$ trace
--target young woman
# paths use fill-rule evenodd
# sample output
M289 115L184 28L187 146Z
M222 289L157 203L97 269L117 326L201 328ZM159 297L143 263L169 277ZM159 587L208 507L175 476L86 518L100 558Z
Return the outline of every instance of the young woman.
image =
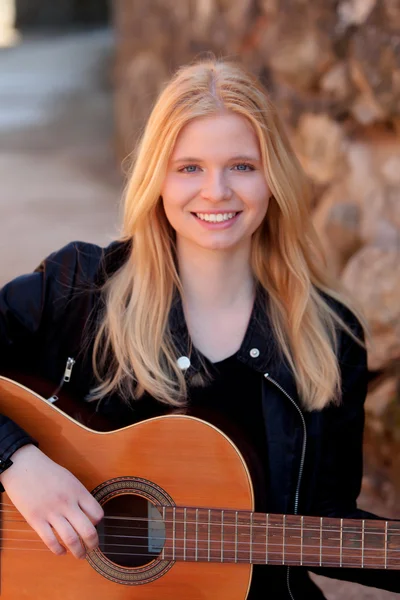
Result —
M54 382L60 380L69 356L75 360L70 386L79 397L98 401L98 410L119 426L171 409L209 415L215 423L227 422L228 433L240 431L244 451L259 458L256 509L267 512L358 518L371 517L356 507L362 473L363 406L367 382L366 359L361 325L325 265L309 216L310 190L275 111L261 85L239 66L221 61L206 60L180 70L159 97L144 132L126 192L123 236L105 249L78 241L49 256L35 272L6 284L0 295L0 334L1 366L27 366ZM102 517L102 509L77 479L42 453L27 433L4 416L0 423L1 482L17 508L55 554L65 553L54 532L77 558L85 556L80 538L90 550L99 543L95 526ZM303 568L255 567L249 598L257 600L265 597L267 589L275 589L274 598L324 598ZM400 592L400 585L393 573L343 570L324 573Z

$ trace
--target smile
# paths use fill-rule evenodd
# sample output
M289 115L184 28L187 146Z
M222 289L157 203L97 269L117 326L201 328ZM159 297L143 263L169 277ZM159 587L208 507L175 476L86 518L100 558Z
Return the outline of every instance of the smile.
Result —
M204 221L210 222L213 223L219 222L228 221L234 218L238 213L239 212L228 212L226 213L194 213L198 218Z

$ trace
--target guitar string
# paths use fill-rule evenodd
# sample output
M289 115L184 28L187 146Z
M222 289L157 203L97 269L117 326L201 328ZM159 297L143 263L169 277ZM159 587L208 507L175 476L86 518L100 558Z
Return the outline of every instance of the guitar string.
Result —
M125 538L139 540L149 540L148 536L124 536L104 534L99 534L105 544L112 545L122 545L129 548L136 547L143 547L143 545L127 544L116 544L107 542L108 537ZM38 537L38 539L30 539L6 537L0 538L0 541L17 541L35 543L45 543ZM303 549L323 549L338 550L340 546L330 546L325 544L311 545L306 544ZM173 541L180 541L185 542L185 538L176 538L178 537L169 538L164 536L160 537L151 536L152 541L158 540L164 542ZM231 540L224 538L224 548L230 544L249 546L249 541ZM364 546L364 552L385 551L385 548L367 547ZM252 547L258 546L262 546L264 551L265 545L265 541L258 542L254 540L251 544ZM10 532L31 533L38 534L33 530L15 530L11 529ZM277 546L282 549L282 543L270 541L268 545L269 547ZM214 543L221 546L221 538L210 539L210 543ZM298 548L298 544L289 544L285 543L285 548ZM342 550L347 551L361 550L362 549L347 548L343 545ZM389 549L389 553L400 553L400 549ZM204 538L199 541L208 545L208 539ZM297 539L299 538L288 535L286 539ZM188 550L196 548L187 547ZM366 558L379 558L370 556ZM347 540L351 542L353 540Z
M0 541L6 542L10 541L17 542L46 544L40 539L8 538L0 538ZM104 542L109 546L120 546L128 548L143 548L143 544L126 544L110 543ZM213 548L218 553L222 541L219 539L210 541L218 544L219 548ZM305 549L310 550L317 549L319 553L320 547L319 545L313 546L306 546ZM296 548L298 551L298 546L294 544L285 544L285 555L286 553L286 548ZM164 541L180 541L184 542L184 538L168 538ZM338 546L322 546L323 549L331 549L338 550ZM235 541L224 540L224 547L229 544L235 544ZM255 542L251 545L255 546L260 545L265 546L264 542ZM377 548L368 548L364 550L371 552L380 550ZM186 546L186 550L196 550L196 546ZM269 546L277 546L282 549L282 544L272 543ZM375 558L381 558L377 555L373 556L365 557L370 559ZM200 540L203 544L208 544L208 539ZM147 537L139 536L135 536L139 539L148 539ZM353 548L343 548L343 550L353 551ZM255 548L255 553L260 552L264 555L264 551L260 551ZM238 542L244 545L249 545L245 542ZM289 552L286 554L298 554L295 552ZM398 552L398 550L392 550L389 552ZM247 550L242 549L241 552L247 552ZM229 552L230 548L226 548L226 551ZM154 538L156 539L160 539L164 540L164 538ZM203 549L199 548L197 549L200 551ZM156 552L152 554L159 555ZM207 551L204 547L203 551ZM280 551L274 551L278 553Z
M47 548L7 548L7 551L21 551L50 552ZM115 552L110 552L110 556L127 556L139 558L144 557L149 558L148 554L138 554ZM231 564L252 564L247 560L238 558L236 561L233 557L230 561L226 558L224 562ZM269 559L268 562L256 563L254 564L277 565L282 565L282 559ZM322 566L337 567L345 567L339 563L341 562L330 562L324 560ZM378 568L385 568L379 563L371 563L364 568L371 568L369 569ZM360 563L346 563L345 568L361 568ZM319 559L315 562L311 562L307 561L307 565L302 565L309 567L313 566L317 567L321 566ZM211 562L221 562L217 560L213 561L203 560L197 561L197 562L206 563ZM385 570L397 570L397 565L394 569L390 564ZM164 558L166 559L159 559L168 562L176 562L176 560ZM297 561L289 564L295 566L300 566L300 562ZM131 569L135 567L123 567L121 568ZM154 561L154 556L152 556L150 561ZM184 562L186 561L180 560L177 562ZM194 560L185 562L196 562Z
M0 537L0 541L5 541L37 543L45 544L38 536L38 539L4 537ZM111 542L107 542L108 537L115 537L120 538L120 536L99 536L103 538L100 543L104 543L109 546L124 546L127 548L142 548L144 545L126 544L119 544ZM339 546L318 545L314 546L306 544L303 548L305 550L314 549L339 550ZM185 542L185 538L179 538L153 537L150 539L166 542L174 541L179 542ZM223 542L225 548L229 544L249 546L249 542L245 542L230 540L225 538ZM148 540L148 536L121 536L126 538L138 540ZM364 552L384 551L384 548L364 547ZM265 542L252 541L252 547L261 546L265 549ZM272 542L268 544L268 548L275 546L282 549L282 543ZM221 538L209 540L211 544L218 544L219 548L221 545ZM289 544L285 543L285 553L287 548L298 548L298 544ZM348 548L344 546L343 551L353 552L355 550L360 550L362 549ZM208 539L200 539L199 543L208 544ZM400 552L400 549L392 549L388 552L393 553ZM187 550L195 550L195 547L186 546ZM377 556L369 556L368 558L380 558ZM26 533L26 530L18 530L22 533ZM13 532L16 530L9 530Z
M278 535L284 531L290 536L290 532L297 531L301 531L301 528L277 526L269 525L268 530L269 531L273 530ZM303 529L303 533L317 532L318 534L315 539L319 539L320 539L321 530L323 534L330 533L335 534L340 532L340 530L324 529ZM117 525L113 526L105 524L104 527L115 530L123 528L124 529L139 530L144 528L139 525L133 526ZM3 522L26 524L29 528L28 530L32 529L25 520L3 519ZM381 536L385 536L385 531L379 532L375 530L369 531L365 529L364 534ZM355 530L351 531L345 529L342 533L359 534L362 536L362 531ZM237 529L234 524L224 523L224 529L227 533L229 527ZM166 523L172 523L172 521L166 521L154 520L153 522L158 525ZM210 522L210 525L213 525L221 529L221 523ZM349 542L361 542L361 539L355 538L347 540ZM237 525L242 528L250 529L250 524ZM265 526L256 526L254 525L252 529L258 529L265 530ZM391 538L400 534L388 532L388 534ZM13 529L8 527L9 528L2 528L2 531L13 531ZM303 539L314 539L313 537L303 535ZM198 526L202 526L206 527L208 523L198 523ZM327 539L332 539L336 540L341 538L324 538ZM246 531L241 533L246 536ZM184 523L180 521L174 523ZM195 524L193 521L189 523ZM301 538L301 536L293 536ZM142 520L147 523L147 520Z
M98 535L106 539L110 537L130 539L149 539L148 535L143 536L139 535L111 534L105 532ZM34 533L35 535L39 535L36 531L31 528L27 529L17 529L9 528L7 529L3 529L3 532L30 533ZM156 536L150 535L151 540L163 540L168 541L175 539L178 541L184 541L186 538L169 538L165 536ZM301 536L294 536L287 533L285 537L288 539L301 539ZM222 538L210 538L210 542L220 543ZM252 544L257 545L257 544L265 546L265 541L259 542L252 539ZM340 541L340 538L328 538L323 541ZM307 537L305 541L320 539L319 537ZM365 548L366 550L370 551L374 549L380 550L380 548L376 548L373 546ZM282 545L281 543L271 541L268 545ZM235 539L231 540L226 538L226 543L236 543ZM247 544L250 542L237 540L237 544ZM391 552L400 552L400 549L393 548L395 549L390 549ZM336 548L336 546L332 546L322 545L322 547L329 548ZM307 545L306 548L316 547L320 547L320 543L318 546L313 546ZM358 540L350 539L345 542L354 542ZM208 536L206 540L204 539L199 541L207 541ZM141 528L136 528L141 532ZM4 540L9 538L0 538ZM269 538L272 540L275 538ZM352 548L346 548L350 550Z
M111 515L107 515L101 520L120 520L161 523L177 523L196 524L196 521L183 521L176 519L169 519L163 520L160 513L160 519L152 519L144 517L134 517L119 515L120 516ZM7 513L21 516L21 513L16 509L14 505L4 503L3 506L11 507L6 509L0 509L0 513ZM362 533L361 527L343 525L342 530L346 533ZM292 525L277 525L270 524L269 529L296 529L300 530L303 528ZM375 528L370 529L366 526L363 531L366 533L381 535L386 532L380 531ZM209 524L218 526L222 525L220 521L197 521L197 524L206 526ZM340 532L340 529L335 529L333 525L327 524L323 524L323 531ZM316 527L302 527L307 531L322 531L319 525ZM399 528L389 531L389 535L400 535L400 525ZM253 528L265 528L265 523L258 524L253 520ZM239 527L250 527L250 520L249 523L238 524ZM228 512L235 513L234 509L225 509L225 519ZM388 522L391 528L398 522L389 520ZM234 527L236 523L230 523L225 521L224 525ZM208 509L202 508L199 510L205 510L208 514ZM385 521L375 521L375 523L386 522ZM184 509L181 507L176 507L180 510ZM26 522L23 518L20 522ZM319 522L320 517L316 517ZM331 517L321 517L326 519ZM301 517L296 516L297 520ZM196 510L191 508L188 510ZM218 509L210 509L213 510L220 510ZM165 507L169 509L172 507Z
M111 537L119 539L148 539L148 536L132 536L122 535L100 534L101 543L105 541L107 544L107 539ZM330 546L325 543L316 546L305 544L307 549L317 548L321 550L335 549L338 550L338 545ZM244 541L226 540L225 547L229 544L241 545L240 544L248 546L249 541ZM364 553L370 553L376 551L384 551L384 548L368 547L364 546ZM173 538L168 538L164 537L153 537L152 540L159 540L163 542L173 541ZM33 530L19 530L11 529L6 532L16 532L33 533L39 535ZM274 543L270 537L269 547L277 546L282 548L282 542ZM254 540L252 543L253 548L258 545L265 546L265 541L258 542ZM210 539L210 543L222 544L220 538L216 539ZM302 539L296 536L287 535L287 539L297 540ZM4 540L24 541L20 538L8 538L1 538ZM344 545L342 548L343 552L356 550L353 548L347 548ZM285 548L294 547L298 548L297 544L293 545L285 544ZM390 549L390 553L395 553L400 552L400 550L394 549ZM35 540L27 540L35 543L43 541L39 539ZM338 538L329 539L324 541L338 541ZM320 539L316 537L314 538L308 538L308 541ZM351 543L359 540L351 540L351 539L346 542ZM178 541L185 541L181 538L174 538ZM369 555L367 558L371 559L375 557ZM132 544L125 544L126 547L130 547ZM110 546L115 544L109 542ZM361 548L356 549L361 551ZM199 540L204 542L206 540Z
M185 521L169 519L164 520L160 519L151 519L143 517L115 516L105 516L103 520L138 521L142 523L162 523L166 524L173 523L177 524L196 525L196 521ZM269 523L268 530L297 530L301 532L302 528L298 526L273 524ZM386 535L384 530L379 531L375 528L368 528L367 525L364 529L364 534L373 535ZM354 528L344 525L342 529L343 533L358 533L362 536L362 527L358 528ZM336 529L328 524L322 526L322 533L340 533L341 529ZM221 526L221 521L198 521L197 526L206 526L210 525ZM308 532L316 532L320 535L321 527L303 527L303 531ZM14 514L20 516L20 513L16 510L8 510L0 509L0 513ZM253 520L253 529L265 529L265 523L258 524ZM390 537L400 535L400 529L388 530ZM25 519L9 519L7 518L2 521L26 523ZM249 523L238 523L238 527L246 528L250 528L250 520ZM235 523L230 523L225 520L224 527L236 527ZM117 528L123 526L114 525ZM389 527L394 527L391 523ZM111 527L111 525L106 526Z
M147 553L118 552L110 551L104 556L127 556L137 558L148 558L149 562L161 555L158 553L151 554ZM356 560L354 556L344 556L341 561L347 563L340 565L339 561L337 562L332 562L323 558L323 566L342 566L346 568L352 567L361 568L360 562L349 563L346 558ZM314 553L306 553L310 556L306 556L307 566L320 566L320 553L318 547L318 552ZM381 556L376 555L374 556L364 557L364 566L367 568L385 568L381 562L369 563L366 564L365 558L369 561L373 560L383 561ZM282 558L272 558L269 555L267 563L264 559L264 553L258 558L254 552L253 559L260 561L256 564L278 564L282 565ZM2 547L3 551L13 550L14 551L44 551L51 552L47 547L42 548L22 547L17 548L11 547ZM236 561L233 557L225 556L225 562L236 562L246 564L250 564L249 559L242 559L238 556ZM213 549L216 554L214 561L210 560L190 561L191 562L219 562L220 553L220 549ZM394 571L398 569L398 564L394 565L390 563L390 556L386 560L386 568L395 567ZM286 552L284 556L288 557L292 555L298 557L298 552ZM197 553L208 552L208 548L197 548ZM315 556L319 557L315 563L309 561ZM195 552L196 548L186 548L186 552L192 550ZM183 549L175 548L175 559L177 552ZM291 564L297 564L297 560L293 559L288 559L296 561ZM141 545L135 547L142 548L144 547ZM97 554L99 550L92 551ZM167 557L161 560L169 560ZM168 547L167 551L172 550ZM229 552L228 548L225 552ZM232 548L231 552L235 552ZM246 552L242 549L241 552ZM103 555L105 553L100 551Z

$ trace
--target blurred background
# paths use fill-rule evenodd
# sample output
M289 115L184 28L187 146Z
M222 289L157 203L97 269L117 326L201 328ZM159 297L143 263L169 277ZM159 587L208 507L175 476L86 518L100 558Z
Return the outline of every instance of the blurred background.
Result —
M316 188L313 218L334 269L362 305L373 333L369 345L370 391L368 396L365 444L365 474L360 506L388 516L400 517L400 0L56 0L0 0L0 284L35 267L46 254L75 238L106 244L117 235L119 206L124 182L123 159L132 149L158 91L176 68L204 51L211 50L218 56L238 57L263 80L286 123L295 150ZM328 598L387 599L390 594L318 578Z

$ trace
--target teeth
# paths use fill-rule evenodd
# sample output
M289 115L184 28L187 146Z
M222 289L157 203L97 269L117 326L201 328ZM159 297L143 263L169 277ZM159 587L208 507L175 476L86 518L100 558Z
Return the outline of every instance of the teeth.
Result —
M203 213L195 213L197 217L201 219L202 220L209 222L220 222L229 220L236 216L237 212L231 212L229 213L209 213L211 214Z

